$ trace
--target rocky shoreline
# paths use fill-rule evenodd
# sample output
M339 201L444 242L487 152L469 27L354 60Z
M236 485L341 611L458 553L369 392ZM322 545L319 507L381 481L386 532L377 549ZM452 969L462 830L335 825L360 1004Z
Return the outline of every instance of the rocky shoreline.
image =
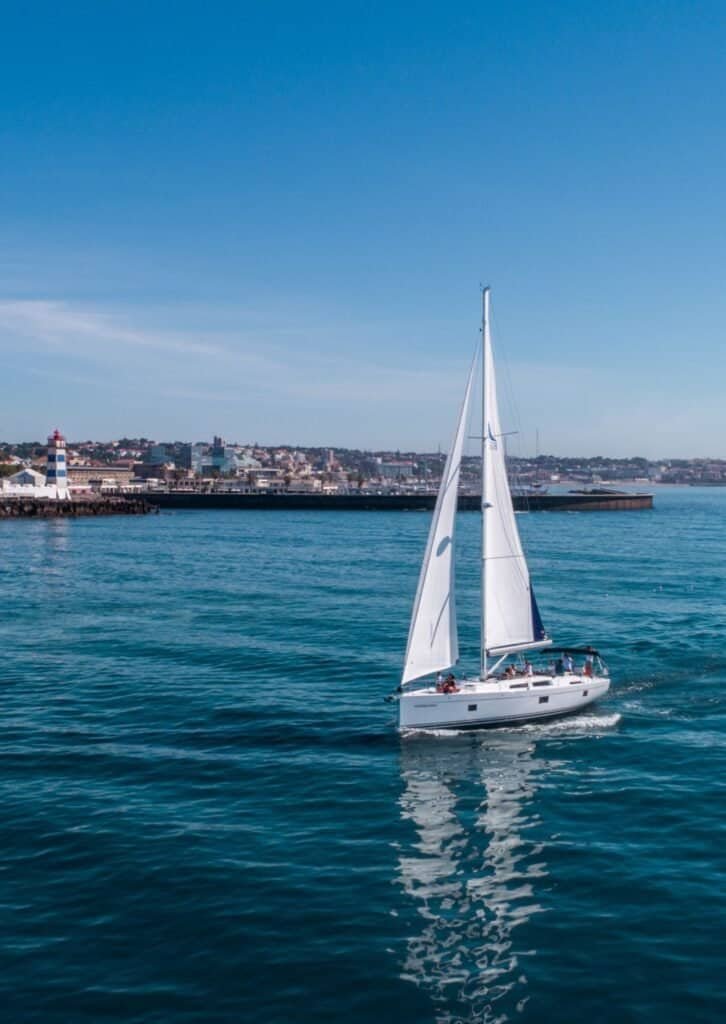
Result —
M72 518L117 515L141 515L159 511L147 502L145 498L136 496L80 498L71 500L53 500L45 498L5 497L0 496L0 519L29 518Z

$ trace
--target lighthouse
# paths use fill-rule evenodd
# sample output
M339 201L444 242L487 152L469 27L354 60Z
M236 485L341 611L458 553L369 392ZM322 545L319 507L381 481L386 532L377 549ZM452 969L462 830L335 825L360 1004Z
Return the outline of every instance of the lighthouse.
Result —
M68 499L69 495L66 459L66 441L57 428L52 435L48 437L47 465L46 470L46 486L55 489L54 497L58 499Z

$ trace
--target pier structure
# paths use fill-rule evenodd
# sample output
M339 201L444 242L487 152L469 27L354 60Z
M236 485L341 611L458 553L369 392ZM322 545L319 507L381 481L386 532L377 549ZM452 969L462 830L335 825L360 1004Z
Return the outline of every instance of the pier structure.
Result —
M150 504L161 509L184 509L353 510L433 510L436 500L435 493L387 493L353 492L346 494L334 494L279 492L205 492L184 490L148 491L144 496ZM619 492L578 493L513 496L514 511L622 511L652 509L653 495ZM480 495L459 494L458 507L463 511L480 509Z

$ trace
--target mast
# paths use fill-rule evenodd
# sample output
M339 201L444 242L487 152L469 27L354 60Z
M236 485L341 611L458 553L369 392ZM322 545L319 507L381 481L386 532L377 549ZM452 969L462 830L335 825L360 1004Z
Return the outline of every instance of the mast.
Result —
M487 410L486 405L487 363L489 348L489 298L490 290L487 285L482 291L482 394L481 398L482 410L481 439L481 591L480 595L481 613L480 654L480 679L486 680L487 673L485 592L486 554L486 536L485 513L488 506L486 489Z

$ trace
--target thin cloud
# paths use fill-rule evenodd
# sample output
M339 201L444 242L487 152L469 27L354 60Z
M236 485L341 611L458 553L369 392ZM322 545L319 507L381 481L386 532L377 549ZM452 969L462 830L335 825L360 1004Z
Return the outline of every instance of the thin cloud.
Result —
M202 341L181 331L132 326L124 319L109 312L58 301L34 299L30 300L0 300L0 345L4 333L62 354L96 363L119 359L128 348L185 357L165 366L166 373L182 378L155 393L167 398L234 401L253 390L275 400L311 401L336 405L341 401L414 404L455 392L461 376L454 367L388 366L345 353L345 340L349 339L350 325L297 326L289 333L299 339L293 344L282 345L279 340L288 327L270 314L266 327L252 331L225 329L225 343ZM239 393L209 387L210 380L220 374L219 364L226 362L224 383L229 386L235 379L234 368L239 372ZM336 330L341 340L340 352L321 352L317 346L321 332L332 336ZM355 327L356 335L365 330L362 324ZM228 325L229 311L223 311Z
M65 303L43 300L0 301L0 328L29 338L56 346L69 346L71 351L75 350L79 339L100 343L126 345L182 354L194 354L206 356L221 356L229 354L218 346L154 331L134 329L115 321L109 314L73 307Z
M111 412L101 412L93 396L102 391L111 408L125 408L145 433L203 434L205 422L212 421L229 434L294 437L314 443L316 438L381 445L386 436L412 446L416 436L426 436L428 448L449 436L452 410L458 408L470 354L468 344L452 358L439 351L433 354L406 336L404 325L329 320L321 327L319 317L299 318L289 335L284 337L291 320L284 309L264 315L256 312L251 325L248 310L231 307L212 307L203 311L184 306L118 312L80 303L40 299L0 300L0 346L35 351L32 370L45 371L78 391L84 433L108 434ZM403 359L400 347L409 341L411 356ZM39 353L51 353L53 359L39 359Z
M212 390L202 390L190 388L165 388L159 394L165 398L179 399L191 401L216 402L240 402L241 397L239 393L220 392Z
M284 367L249 349L250 345L259 343L257 339L234 337L233 342L244 340L248 348L243 349L205 340L201 341L189 332L143 327L130 326L125 319L108 312L57 301L35 299L31 300L0 300L0 348L4 333L25 339L63 354L100 361L105 357L117 356L119 350L132 349L191 357L199 357L200 361L187 363L193 367L216 361L237 364L242 368L274 372Z

